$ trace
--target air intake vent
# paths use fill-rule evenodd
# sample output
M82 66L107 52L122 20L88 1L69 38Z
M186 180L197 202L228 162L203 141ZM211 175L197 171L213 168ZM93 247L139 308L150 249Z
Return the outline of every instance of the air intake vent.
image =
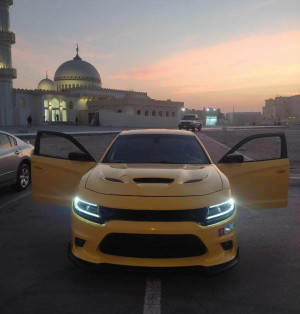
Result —
M175 179L163 178L134 178L136 179L132 179L137 183L160 183L169 184L173 182L174 180Z

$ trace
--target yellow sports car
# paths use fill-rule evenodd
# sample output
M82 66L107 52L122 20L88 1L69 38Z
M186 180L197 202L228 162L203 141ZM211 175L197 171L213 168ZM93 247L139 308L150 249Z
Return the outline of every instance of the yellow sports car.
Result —
M287 203L289 168L285 135L281 133L254 135L242 141L227 153L216 166L200 141L192 132L175 130L155 130L125 131L120 133L105 152L101 160L97 163L88 151L70 135L47 131L38 131L32 163L33 200L72 207L71 220L71 239L70 254L75 261L81 260L95 264L108 264L147 267L177 267L200 266L208 270L222 270L233 266L239 261L236 237L238 207L264 208L285 207ZM275 138L279 154L263 160L253 160L239 153L246 142L263 138ZM61 145L59 152L54 153L53 146Z

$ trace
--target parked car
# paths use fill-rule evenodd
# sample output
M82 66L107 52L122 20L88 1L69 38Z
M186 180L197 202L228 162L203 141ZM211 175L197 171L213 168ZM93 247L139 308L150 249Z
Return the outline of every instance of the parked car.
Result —
M8 186L12 186L15 190L20 191L26 189L30 183L31 175L31 157L33 153L34 146L30 144L23 141L17 137L6 132L0 131L0 187Z
M261 134L248 137L233 148L215 166L199 139L191 132L175 130L136 130L122 132L112 143L98 163L82 145L69 135L47 131L39 131L37 135L34 154L32 158L33 200L71 207L71 244L69 252L72 260L89 262L93 264L112 264L151 267L174 267L199 266L210 271L224 270L235 265L239 259L237 239L237 207L264 208L286 207L287 198L289 171L285 133ZM251 140L270 137L277 138L279 156L256 161L247 159L236 151ZM53 151L53 142L57 147Z
M198 131L201 131L202 125L203 124L199 121L198 116L197 114L190 114L183 116L183 117L179 122L178 126L179 130L183 129L188 130L190 130L194 132L197 128Z

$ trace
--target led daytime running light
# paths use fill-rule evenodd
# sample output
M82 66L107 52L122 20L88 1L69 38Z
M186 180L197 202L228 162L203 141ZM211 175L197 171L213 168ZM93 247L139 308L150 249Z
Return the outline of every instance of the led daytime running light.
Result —
M92 206L99 207L95 204L89 203L84 201L77 197L75 197L74 202L74 206L76 209L78 211L91 216L98 218L100 218L100 215L99 214L95 214L89 211L85 210L81 208L80 207L79 203L83 203L87 205L88 206Z
M225 205L229 204L230 205L229 209L228 209L225 211L223 211L217 214L210 216L209 217L209 213L206 219L208 220L211 219L219 217L227 214L234 210L234 201L235 200L231 199L228 201L217 205L211 206L208 208L211 209L217 207L223 207L221 206Z

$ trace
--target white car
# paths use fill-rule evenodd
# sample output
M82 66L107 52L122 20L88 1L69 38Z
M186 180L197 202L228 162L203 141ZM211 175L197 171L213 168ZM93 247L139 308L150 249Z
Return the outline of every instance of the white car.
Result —
M12 186L15 190L20 191L26 189L30 183L31 173L31 157L33 153L34 146L30 144L23 141L15 136L5 132L0 131L0 187L8 186Z

